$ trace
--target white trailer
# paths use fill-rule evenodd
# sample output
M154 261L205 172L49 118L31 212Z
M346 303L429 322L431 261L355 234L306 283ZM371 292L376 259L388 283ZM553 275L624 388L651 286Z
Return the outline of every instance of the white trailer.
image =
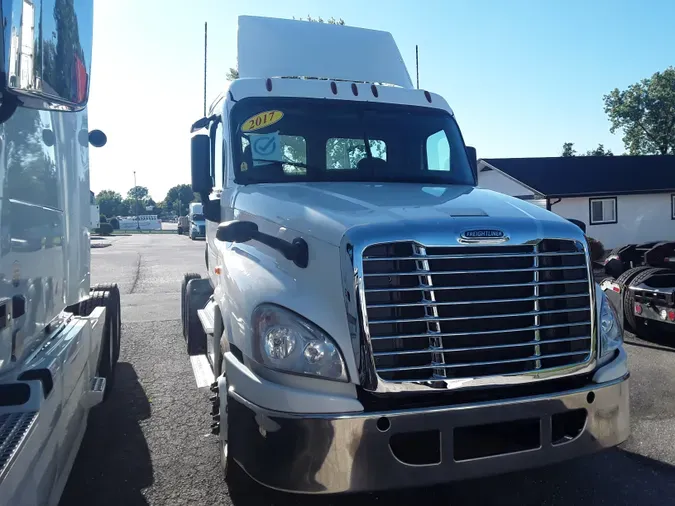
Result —
M90 207L90 215L89 230L95 230L100 228L100 209L99 205L91 204Z
M90 255L89 230L93 221L89 182L88 145L103 146L107 138L100 130L88 131L87 110L92 34L92 0L56 2L59 15L41 39L34 27L41 26L43 13L32 8L34 2L17 0L2 2L0 13L7 33L18 36L17 43L6 46L1 62L11 62L11 68L0 69L9 80L0 82L0 135L5 147L0 154L0 175L3 189L0 218L3 234L0 250L0 460L0 503L10 505L57 505L86 430L89 410L106 398L111 389L120 348L120 294L116 285L90 286ZM30 164L22 164L15 154L29 158ZM52 40L59 40L55 54Z

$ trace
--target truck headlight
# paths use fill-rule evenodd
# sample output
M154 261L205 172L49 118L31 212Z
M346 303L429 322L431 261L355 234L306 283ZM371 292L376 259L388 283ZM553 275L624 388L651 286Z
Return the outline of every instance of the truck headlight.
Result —
M601 298L599 334L600 336L599 357L602 358L620 347L623 342L623 337L622 330L615 311L604 292L601 292Z
M253 351L255 360L267 367L280 371L341 381L348 381L344 360L336 343L326 333L310 322L290 311L271 304L264 304L257 307L253 313L252 319L254 343Z

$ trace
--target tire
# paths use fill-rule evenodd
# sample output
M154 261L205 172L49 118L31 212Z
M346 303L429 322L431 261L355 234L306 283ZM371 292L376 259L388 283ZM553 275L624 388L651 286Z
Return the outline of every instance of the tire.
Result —
M634 278L641 272L646 270L651 269L651 267L645 266L640 266L629 269L621 274L617 279L617 283L623 286L627 287Z
M113 340L115 348L114 351L114 362L116 365L119 360L121 345L121 297L118 285L115 283L111 284L98 284L91 288L95 291L106 291L110 293L114 301L114 307L115 317L113 323Z
M106 379L106 385L104 393L104 401L107 399L114 385L115 374L115 345L112 331L116 317L116 302L109 291L91 291L89 297L80 303L80 315L89 315L97 307L102 306L106 307L106 317L103 327L101 349L99 360L97 367L97 376L102 377Z
M644 318L637 317L634 313L634 306L635 300L634 293L627 287L639 285L650 277L660 272L670 272L670 269L662 268L648 268L642 270L630 280L625 289L623 298L625 327L632 331L640 337L650 335L647 323Z
M198 281L193 279L187 283L185 303L186 317L186 343L187 351L190 356L204 354L207 350L207 337L198 315L198 310L204 308L211 294L196 292L191 290L192 281Z
M188 338L187 337L186 308L186 299L187 283L194 279L201 279L200 275L196 273L185 273L183 279L181 286L181 310L182 330L184 339Z
M632 302L627 301L627 297L631 295L628 287L633 279L641 272L650 269L650 267L644 266L641 266L629 269L620 275L616 280L622 291L622 298L624 309L624 328L630 330L633 328L628 317L628 313L625 309L630 302L632 306Z

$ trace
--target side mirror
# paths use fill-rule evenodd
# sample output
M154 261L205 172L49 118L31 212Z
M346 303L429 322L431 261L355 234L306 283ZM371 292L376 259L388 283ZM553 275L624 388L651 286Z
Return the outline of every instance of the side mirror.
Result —
M478 183L477 168L477 152L475 147L466 146L466 151L474 178L476 184Z
M218 226L216 236L217 240L227 242L244 243L252 240L258 231L258 227L255 223L247 221L231 221L227 222L223 222Z
M582 221L574 219L569 219L567 220L576 225L582 230L585 235L586 233L586 224Z
M206 128L209 124L211 120L211 118L207 117L203 117L192 124L190 132L192 133L203 128Z
M20 0L3 0L0 10L5 38L0 47L0 90L4 98L6 94L17 98L22 106L35 109L58 110L82 110L88 101L91 62L93 7L93 0L71 0L67 2L56 2L57 7L50 10L44 2Z
M201 134L192 136L191 143L191 165L192 187L193 192L200 193L203 199L210 194L213 186L210 170L210 138L208 135Z

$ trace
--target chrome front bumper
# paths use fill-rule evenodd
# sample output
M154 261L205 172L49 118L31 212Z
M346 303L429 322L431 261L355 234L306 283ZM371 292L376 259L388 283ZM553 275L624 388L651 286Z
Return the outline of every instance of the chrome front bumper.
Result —
M337 415L295 415L267 410L253 404L231 389L229 403L229 453L253 479L271 488L300 493L328 493L368 491L428 485L507 472L550 464L615 446L629 437L629 383L627 374L619 379L557 394L499 401L390 412ZM403 459L401 438L412 438L412 446L438 447L429 453L433 462L421 464L408 451ZM497 446L507 450L495 455L490 446Z

